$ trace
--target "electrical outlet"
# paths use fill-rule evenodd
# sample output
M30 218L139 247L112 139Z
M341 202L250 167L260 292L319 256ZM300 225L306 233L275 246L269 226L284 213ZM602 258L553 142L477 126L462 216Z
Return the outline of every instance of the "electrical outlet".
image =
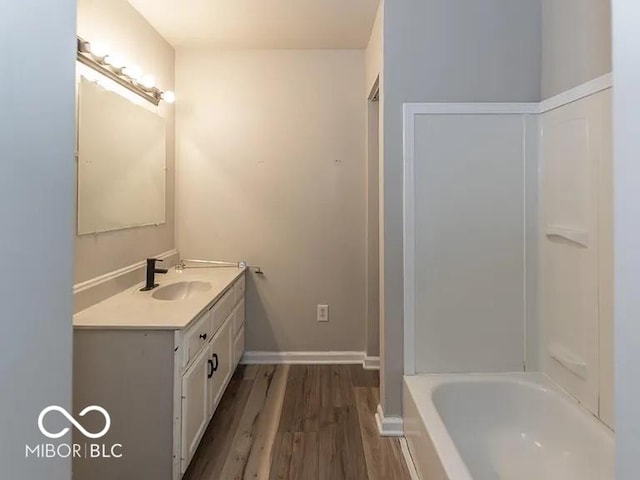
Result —
M329 320L329 306L327 305L317 305L317 321L320 322L328 322Z

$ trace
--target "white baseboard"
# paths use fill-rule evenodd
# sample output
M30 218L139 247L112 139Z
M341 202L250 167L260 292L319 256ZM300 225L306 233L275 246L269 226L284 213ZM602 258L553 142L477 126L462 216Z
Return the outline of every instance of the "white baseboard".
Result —
M398 441L400 441L401 450L410 476L411 480L421 480L418 473L410 451L408 443L406 438L402 438Z
M367 370L379 370L380 368L380 357L378 356L366 356L365 354L363 361L363 368Z
M240 363L247 364L359 364L363 363L363 352L349 351L332 351L310 352L274 352L255 351L251 352L245 352Z
M246 351L241 360L241 364L362 364L364 369L373 370L379 370L379 357L367 357L365 352L353 351L322 351L314 352L310 351L292 352Z
M400 437L404 436L403 420L402 417L390 416L385 416L381 405L378 405L375 417L380 436L387 437Z

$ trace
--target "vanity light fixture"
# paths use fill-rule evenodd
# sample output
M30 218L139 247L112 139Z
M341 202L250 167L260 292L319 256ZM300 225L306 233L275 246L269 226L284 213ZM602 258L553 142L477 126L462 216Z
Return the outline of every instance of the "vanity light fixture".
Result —
M122 68L122 74L132 80L138 84L144 73L141 67L137 65L133 65L131 66L126 66Z
M173 104L175 101L175 94L171 91L166 91L162 93L161 98L164 101L170 104Z
M91 44L87 44L87 49L91 54L97 58L105 58L108 54L107 48L108 48L106 44L95 42L97 43Z
M140 84L145 88L151 88L155 87L155 80L154 76L150 75L145 75L140 79Z
M125 65L126 63L123 58L117 55L114 55L110 54L106 56L105 55L104 61L106 64L116 69L122 69Z
M77 60L157 106L162 100L170 104L175 102L175 94L171 91L163 91L155 85L155 78L151 75L145 75L141 67L134 65L127 66L121 57L109 53L107 46L99 43L93 44L77 36Z

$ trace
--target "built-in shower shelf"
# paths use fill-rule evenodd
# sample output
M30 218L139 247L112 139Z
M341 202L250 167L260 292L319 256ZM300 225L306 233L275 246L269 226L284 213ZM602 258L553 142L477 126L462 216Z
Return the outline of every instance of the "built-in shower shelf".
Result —
M545 232L545 235L550 238L561 238L586 248L589 246L589 235L588 231L567 227L555 225L547 225Z
M558 344L550 344L548 347L548 354L566 368L581 378L587 380L587 365L585 360L576 355L565 347Z

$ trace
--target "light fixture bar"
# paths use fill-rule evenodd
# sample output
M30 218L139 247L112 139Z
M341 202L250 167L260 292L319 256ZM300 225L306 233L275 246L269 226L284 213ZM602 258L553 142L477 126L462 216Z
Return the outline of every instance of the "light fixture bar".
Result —
M124 68L117 68L107 64L104 57L98 57L92 54L89 47L90 43L77 36L77 60L141 97L157 106L163 98L163 95L172 92L164 92L156 87L146 88L123 73Z

